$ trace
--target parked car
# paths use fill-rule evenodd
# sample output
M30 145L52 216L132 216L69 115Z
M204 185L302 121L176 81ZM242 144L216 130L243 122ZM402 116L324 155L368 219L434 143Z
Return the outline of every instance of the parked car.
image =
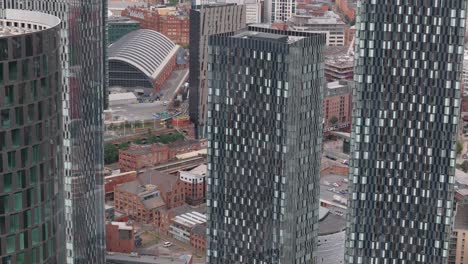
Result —
M131 252L130 255L132 257L139 257L139 254L136 252Z
M348 165L349 165L349 161L348 160L344 160L343 163L343 164Z
M173 245L171 242L164 242L164 247L169 247Z

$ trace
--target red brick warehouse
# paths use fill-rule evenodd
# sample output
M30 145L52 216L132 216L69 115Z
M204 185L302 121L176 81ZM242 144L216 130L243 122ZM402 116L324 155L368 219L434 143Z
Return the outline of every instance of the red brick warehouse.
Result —
M158 31L179 45L189 45L189 17L187 11L183 8L179 7L149 8L132 6L122 11L121 15L132 19L133 20L140 22L140 28Z

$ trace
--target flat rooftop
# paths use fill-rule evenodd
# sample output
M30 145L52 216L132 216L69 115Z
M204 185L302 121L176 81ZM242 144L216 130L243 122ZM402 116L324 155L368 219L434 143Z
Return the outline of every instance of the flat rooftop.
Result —
M468 185L468 173L463 172L462 170L456 169L455 176L455 180L460 184L464 185Z
M13 9L5 9L5 17L0 19L0 37L7 37L16 35L20 35L45 30L49 28L55 27L59 25L61 21L60 19L54 16L47 14L39 12L33 11L29 11Z
M302 39L304 39L304 37L300 36L291 36L278 34L263 32L252 31L248 30L248 31L241 32L233 36L235 38L254 39L271 41L276 42L281 42L290 44Z
M454 229L463 230L468 230L468 205L466 205L458 204L456 214L455 216Z

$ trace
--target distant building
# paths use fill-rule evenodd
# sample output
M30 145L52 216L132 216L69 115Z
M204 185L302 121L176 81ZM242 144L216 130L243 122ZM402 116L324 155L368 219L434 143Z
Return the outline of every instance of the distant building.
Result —
M187 153L201 149L201 143L197 140L182 140L167 144L139 145L133 144L126 150L119 150L119 164L121 172L132 171L137 171L145 168L149 168L176 158L176 155Z
M114 16L109 18L107 22L108 28L108 42L107 44L109 45L113 43L125 35L133 31L140 29L140 26L139 22L131 20L131 19L123 17L116 17Z
M450 245L450 252L449 257L448 264L465 264L468 259L468 204L458 204L456 209L453 229L451 242Z
M321 155L324 85L324 55L325 35L319 34L250 27L244 30L211 36L209 49L208 118L207 128L209 141L208 154L207 202L208 208L207 253L207 263L214 264L237 263L315 263L317 246L319 211L319 172Z
M329 2L324 1L320 2L315 0L300 0L296 1L297 6L296 9L296 15L306 16L317 17L321 17L325 15L327 11L331 11L332 9L331 3Z
M191 211L174 217L170 220L169 232L174 238L178 240L188 244L192 244L192 238L197 239L198 237L192 235L192 230L198 225L205 229L206 234L206 215L195 211ZM201 247L202 241L201 243L197 241L193 241L196 246Z
M335 3L336 9L340 12L350 21L355 21L356 14L356 10L357 0L336 0Z
M109 87L116 86L131 88L147 88L152 89L155 93L159 91L164 83L172 73L176 65L176 59L179 46L160 33L152 30L141 29L127 34L111 45L108 50L109 70Z
M191 205L198 205L204 203L206 198L206 181L207 165L203 164L189 171L179 171L179 177L184 184L185 188L185 198L187 203Z
M143 1L138 2L140 1L120 0L108 0L108 9L112 14L114 16L122 16L122 13L129 7L141 7L143 8L148 7L148 3Z
M206 225L199 224L194 226L191 230L190 235L190 242L191 246L198 250L202 250L204 252L206 249Z
M336 81L327 83L325 91L323 116L324 120L324 132L332 130L338 130L349 129L351 124L352 112L352 97L353 81Z
M354 72L354 57L349 54L348 55L349 47L344 46L340 47L327 47L325 53L325 76L328 82L343 80L353 80Z
M134 231L133 226L127 223L123 222L110 222L106 224L106 251L113 252L130 253L134 251Z
M223 2L228 3L234 3L240 5L244 5L246 9L246 24L259 23L263 22L262 21L263 15L263 3L265 2L258 0L226 0Z
M196 138L205 138L207 117L208 89L208 38L210 35L235 31L245 27L246 25L246 10L245 6L233 4L214 4L210 5L203 5L203 8L197 7L192 8L190 12L190 48L189 93L189 112L190 118L195 127L195 134Z
M347 28L347 25L343 22L339 16L331 11L326 11L323 16L317 17L312 17L308 15L293 15L290 19L288 23L289 24L288 29L295 31L306 32L319 33L326 34L326 46L344 46L346 41L345 37Z
M136 180L124 183L116 186L114 193L114 202L116 211L129 216L131 219L140 223L152 224L162 231L167 232L169 227L168 210L185 205L184 186L177 176L164 173L157 171L149 171L139 175Z
M142 29L148 29L160 32L174 42L180 45L189 45L189 26L190 22L188 13L185 9L177 7L137 7L127 7L122 13L122 16L127 17L139 22Z
M106 201L110 200L111 201L115 200L114 199L114 192L115 188L117 185L131 181L133 181L137 179L137 172L135 171L128 171L130 172L125 172L114 175L105 176L104 178Z

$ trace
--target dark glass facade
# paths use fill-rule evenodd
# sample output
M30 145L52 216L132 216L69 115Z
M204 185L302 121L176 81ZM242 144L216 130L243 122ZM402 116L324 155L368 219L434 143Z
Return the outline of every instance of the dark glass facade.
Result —
M323 50L325 43L324 35L255 28L250 28L239 32L210 36L208 68L208 160L207 203L208 207L207 264L255 263L260 264L299 263L314 263L317 245L319 202L319 177L321 154L324 75Z
M61 223L66 229L67 263L104 263L105 253L104 218L103 159L103 135L102 112L106 100L104 96L107 78L106 71L106 37L105 22L107 15L107 0L0 0L0 7L16 8L20 9L41 11L57 16L62 20L61 27L61 64L63 71L62 79L63 87L62 96L63 100L63 140L64 144L63 153L64 173L65 223Z
M191 121L195 124L195 133L197 138L206 138L207 107L208 89L207 85L208 63L208 39L210 35L236 31L246 27L246 10L244 5L228 4L210 4L212 5L193 6L190 12L190 31L189 35L190 41L189 87L189 113Z
M346 263L409 263L413 264L426 263L442 264L447 262L453 210L453 197L456 151L455 147L462 85L461 81L466 9L466 1L404 1L364 0L359 2L358 8L355 59L355 78L356 86L353 99L354 103L349 184L348 219L345 258Z
M0 16L0 246L0 262L9 264L48 263L60 264L65 262L63 181L62 140L62 116L60 48L60 19L54 16L36 12L7 9Z

